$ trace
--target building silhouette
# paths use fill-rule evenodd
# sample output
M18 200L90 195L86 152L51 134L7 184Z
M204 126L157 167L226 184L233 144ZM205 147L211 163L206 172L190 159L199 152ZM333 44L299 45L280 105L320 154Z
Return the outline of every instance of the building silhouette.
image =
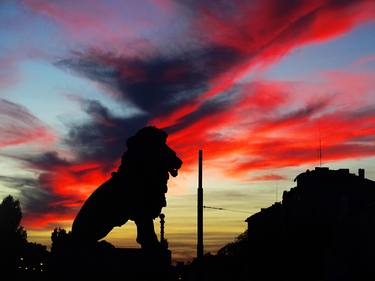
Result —
M283 280L367 280L367 276L373 276L375 272L372 262L375 257L375 182L365 178L365 170L359 169L358 175L350 173L348 169L331 170L322 166L298 175L295 179L297 186L283 193L282 202L278 202L251 216L246 220L248 224L248 256L247 260L249 279L254 280L272 280L273 278Z

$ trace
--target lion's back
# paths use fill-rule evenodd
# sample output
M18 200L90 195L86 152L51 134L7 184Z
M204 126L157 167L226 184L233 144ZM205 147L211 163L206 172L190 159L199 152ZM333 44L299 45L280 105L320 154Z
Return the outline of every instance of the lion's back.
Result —
M97 229L112 225L118 220L119 212L119 207L125 206L118 201L121 200L120 188L116 185L118 184L112 177L96 189L88 198L84 203L73 222L72 229L73 234L76 233L84 233L89 235L91 232L95 233Z

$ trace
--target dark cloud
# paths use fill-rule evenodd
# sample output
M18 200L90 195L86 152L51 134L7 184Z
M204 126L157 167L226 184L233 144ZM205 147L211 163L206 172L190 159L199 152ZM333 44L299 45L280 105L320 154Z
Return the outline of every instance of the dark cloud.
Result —
M24 188L33 188L37 186L38 184L38 180L31 178L17 177L1 176L0 174L0 181L7 184L10 188L14 188L14 189L19 191Z
M232 48L215 45L208 47L204 47L168 56L158 53L142 58L130 58L102 52L98 50L91 50L86 53L75 53L73 57L59 61L57 65L71 69L97 82L101 83L114 89L119 93L121 98L129 102L146 113L151 117L167 114L192 101L209 88L208 83L218 75L230 70L245 57Z
M358 110L357 110L350 115L348 119L352 119L355 118L357 119L364 118L368 117L375 116L375 108L373 107L367 107L369 106L362 108Z
M91 116L90 121L79 124L71 124L64 142L74 151L78 161L84 161L93 160L98 161L106 165L112 166L115 161L120 158L126 147L126 142L127 138L136 132L140 128L144 127L147 123L148 119L142 116L134 117L118 117L111 114L109 110L98 101L94 100L82 100L82 107L85 112Z
M363 136L352 138L351 141L353 142L368 143L370 145L374 145L375 143L375 134L373 135Z
M70 69L94 81L111 88L118 93L121 100L131 104L143 112L143 114L131 117L116 117L98 101L90 100L81 100L82 108L92 119L88 122L70 125L69 132L65 142L76 152L80 159L91 159L102 160L107 163L118 159L124 149L126 139L138 129L148 124L154 118L167 115L189 104L197 104L196 110L180 118L175 125L165 129L170 132L178 131L206 116L227 110L233 103L230 91L226 91L222 95L202 101L198 99L211 87L210 83L219 75L229 71L244 58L242 54L229 47L214 46L198 48L188 52L166 55L156 52L143 58L130 58L96 50L91 50L86 53L74 53L72 57L59 61L57 65Z
M233 91L229 91L220 95L212 97L213 98L208 99L202 103L198 109L187 115L181 118L173 125L165 129L170 133L182 130L188 126L195 123L199 122L203 118L209 116L214 116L221 113L227 111L225 110L230 110L237 101L237 95ZM237 86L233 88L238 88Z
M286 122L294 120L300 120L306 118L310 118L314 117L315 114L323 112L323 110L329 105L330 99L328 98L324 98L326 99L321 99L315 102L313 102L302 107L298 109L285 114L280 116L277 121L275 119L275 123L282 122Z
M81 159L97 159L109 162L118 158L124 148L125 141L128 136L155 118L167 116L188 105L194 105L195 109L179 117L173 124L169 124L167 130L171 132L182 130L204 118L229 111L235 104L235 87L233 78L238 70L269 57L280 57L297 45L302 45L315 37L320 38L319 31L326 36L330 34L335 35L340 28L333 20L327 35L323 29L310 34L310 29L315 28L316 20L319 15L327 16L331 8L339 9L353 8L357 5L346 1L337 2L325 1L317 4L291 0L282 2L273 0L264 2L233 1L178 1L178 12L187 15L192 29L190 33L180 35L187 37L183 41L193 43L176 49L177 43L171 40L169 50L154 46L152 52L143 53L141 48L137 56L128 56L106 50L94 49L78 52L72 52L71 56L56 62L57 65L86 77L116 92L120 103L126 101L123 106L131 104L144 114L136 117L121 118L112 115L110 111L97 101L83 101L83 110L92 117L89 122L71 125L65 143L71 147ZM316 103L307 108L282 116L281 122L310 116L322 103ZM205 94L219 85L219 89L208 100Z
M94 157L113 159L120 150L113 149L114 145L123 144L126 137L118 139L120 134L128 129L132 131L145 125L154 118L166 116L187 105L197 105L195 110L180 117L175 124L168 128L171 132L181 130L207 116L229 110L236 103L225 101L226 94L234 88L233 82L221 78L226 75L233 76L240 69L271 57L280 57L296 46L323 36L334 36L342 29L332 20L328 34L325 29L316 30L316 21L321 15L329 17L331 9L343 10L357 7L360 3L354 4L348 1L324 1L317 3L291 0L282 2L273 0L264 2L233 1L177 1L180 13L187 15L191 22L191 33L180 35L192 37L185 42L196 42L196 44L187 44L176 51L175 43L171 41L170 50L160 50L155 45L152 52L143 53L141 49L138 56L131 57L97 49L91 49L81 52L73 52L70 57L57 61L57 65L76 72L115 91L118 95L119 99L131 104L145 114L136 118L118 118L111 116L110 112L97 102L90 101L85 110L92 118L91 122L71 126L67 143L77 150L78 154L83 158ZM217 91L218 99L203 100L207 91L220 84L226 84ZM309 115L311 107L284 117L291 119ZM103 144L109 149L108 156L100 155L100 151L105 151ZM348 28L357 16L352 14L353 19L348 19Z
M21 177L0 176L0 181L10 188L13 189L19 193L17 196L21 203L23 210L24 215L29 216L39 216L48 213L58 213L63 214L72 212L71 208L65 206L62 202L66 202L68 200L72 201L72 198L67 198L66 196L62 196L52 192L47 188L41 186L41 182L40 179Z
M57 152L55 151L51 151L45 153L34 156L25 157L23 160L27 162L32 168L36 168L42 170L49 170L52 168L50 167L66 166L70 164L68 160L61 158Z

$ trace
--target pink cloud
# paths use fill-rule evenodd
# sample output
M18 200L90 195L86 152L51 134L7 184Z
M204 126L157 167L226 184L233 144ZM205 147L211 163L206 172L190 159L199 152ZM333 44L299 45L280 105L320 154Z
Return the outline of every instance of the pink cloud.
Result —
M264 174L266 175L256 176L252 177L251 180L254 181L267 181L284 180L288 178L286 177L281 175L275 174Z
M57 23L65 34L73 39L77 42L86 43L118 44L124 43L123 39L129 36L134 36L132 29L125 24L121 19L120 14L114 9L113 9L99 1L82 2L82 1L55 2L40 0L24 0L23 3L35 12L48 17Z
M37 118L28 111L25 107L8 101L4 99L0 99L0 128L1 132L0 139L0 148L21 144L36 142L49 143L54 142L56 138L52 131Z

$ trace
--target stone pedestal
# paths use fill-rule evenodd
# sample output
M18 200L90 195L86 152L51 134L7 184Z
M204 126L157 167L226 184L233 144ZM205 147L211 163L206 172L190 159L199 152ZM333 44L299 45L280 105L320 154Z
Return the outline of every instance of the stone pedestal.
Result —
M68 278L74 280L88 280L91 278L111 278L120 276L129 281L134 280L140 281L145 280L173 280L173 268L171 265L171 251L164 249L150 251L134 248L97 247L93 249L75 249L53 257L53 264L51 268L52 276L62 277L61 279Z

